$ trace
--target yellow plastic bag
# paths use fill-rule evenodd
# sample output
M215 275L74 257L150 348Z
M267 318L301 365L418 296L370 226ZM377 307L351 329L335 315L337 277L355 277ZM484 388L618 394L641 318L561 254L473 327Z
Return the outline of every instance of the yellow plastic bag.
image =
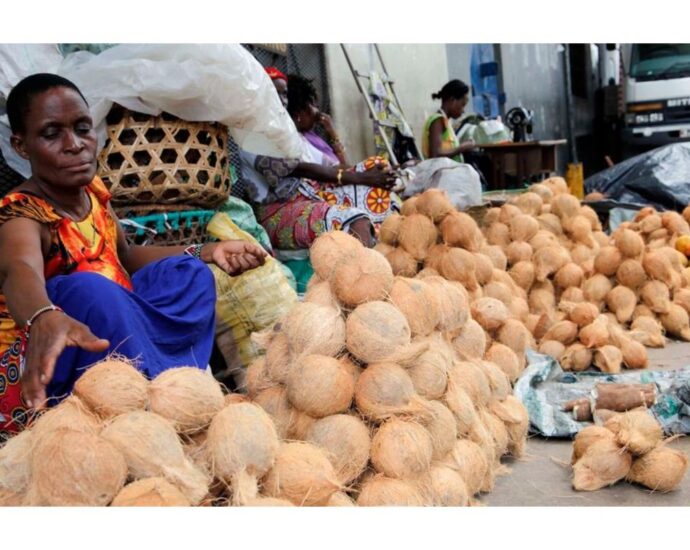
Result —
M231 277L215 265L210 266L214 275L217 295L216 310L216 341L228 367L227 376L233 376L238 386L243 386L244 370L261 353L250 337L253 332L259 331L270 326L288 312L298 300L297 295L290 285L278 262L269 255L264 265L236 277ZM207 230L210 235L221 240L242 240L256 244L260 244L253 237L239 228L226 213L219 212L210 220Z

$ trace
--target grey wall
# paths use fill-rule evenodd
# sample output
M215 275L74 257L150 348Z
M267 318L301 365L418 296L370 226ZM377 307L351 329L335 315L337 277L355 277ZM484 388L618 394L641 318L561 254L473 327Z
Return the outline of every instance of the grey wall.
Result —
M460 79L469 85L471 82L470 71L471 49L471 44L446 44L446 51L448 66L448 80L455 79ZM445 82L441 82L435 91L438 91ZM467 109L469 113L471 107L471 101Z

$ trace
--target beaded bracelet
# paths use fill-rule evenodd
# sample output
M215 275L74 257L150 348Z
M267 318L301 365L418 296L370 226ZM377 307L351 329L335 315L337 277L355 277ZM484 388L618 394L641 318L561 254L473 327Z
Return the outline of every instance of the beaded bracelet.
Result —
M49 311L53 311L64 312L60 307L53 304L50 304L39 309L27 320L23 328L23 331L26 339L28 339L31 327L35 322L40 315Z
M199 244L193 244L184 249L184 254L186 254L198 259L201 259L201 252L203 245Z

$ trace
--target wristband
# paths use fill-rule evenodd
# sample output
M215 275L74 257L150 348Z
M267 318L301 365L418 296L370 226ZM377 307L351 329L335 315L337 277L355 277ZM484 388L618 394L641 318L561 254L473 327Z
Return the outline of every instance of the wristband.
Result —
M195 258L200 259L201 259L201 252L203 245L197 244L193 244L184 249L184 254L186 254Z
M33 325L40 315L49 311L55 311L64 312L60 307L53 304L49 305L41 308L34 313L26 322L23 328L24 335L26 339L28 339L31 327Z
M342 180L343 170L342 168L338 170L337 175L337 183L339 186L342 185Z

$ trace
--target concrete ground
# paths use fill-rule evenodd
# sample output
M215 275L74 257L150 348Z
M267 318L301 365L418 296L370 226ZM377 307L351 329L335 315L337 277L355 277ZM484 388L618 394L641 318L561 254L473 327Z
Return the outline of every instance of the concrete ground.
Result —
M690 474L686 476L677 490L668 494L654 493L643 487L630 484L622 481L611 487L592 492L580 492L572 489L571 482L570 456L572 449L572 441L531 437L528 441L526 456L518 461L510 459L503 462L512 470L510 474L497 478L495 491L481 497L481 503L490 506L690 506ZM648 349L651 369L673 369L690 366L690 343L670 342L665 349ZM683 437L671 443L672 447L683 451L690 455L690 437Z

